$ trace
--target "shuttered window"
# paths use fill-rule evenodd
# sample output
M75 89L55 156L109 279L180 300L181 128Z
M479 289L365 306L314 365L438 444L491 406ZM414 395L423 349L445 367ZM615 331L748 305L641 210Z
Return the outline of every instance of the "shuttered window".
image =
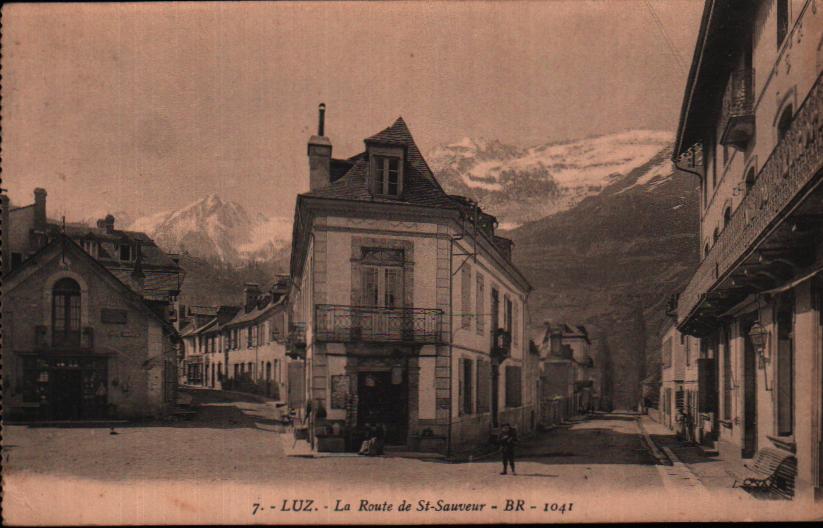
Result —
M477 380L476 384L477 388L477 412L482 413L489 412L490 408L490 393L491 373L490 362L485 360L479 360L477 364Z
M520 366L507 366L505 370L505 378L506 386L505 390L506 398L506 407L520 407L522 403L521 370Z
M471 267L467 264L465 264L461 270L461 310L462 314L461 319L461 327L465 329L470 328L472 316L471 315Z
M483 335L485 331L485 300L484 295L485 293L484 278L482 274L478 273L476 275L476 288L475 295L476 299L475 303L476 329L478 335Z

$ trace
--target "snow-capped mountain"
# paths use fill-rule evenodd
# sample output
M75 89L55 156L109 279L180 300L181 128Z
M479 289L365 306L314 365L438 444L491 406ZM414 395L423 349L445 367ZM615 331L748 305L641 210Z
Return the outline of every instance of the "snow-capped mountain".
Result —
M428 154L427 160L447 192L463 195L478 200L485 210L497 216L503 228L509 228L570 209L587 197L599 194L608 188L659 183L671 175L671 165L666 154L671 145L672 133L640 129L612 134L568 141L542 144L524 148L505 144L495 140L465 138L458 142L437 147Z
M213 193L179 210L163 212L140 218L130 225L128 229L145 232L153 238L158 245L168 251L185 251L197 257L229 263L268 259L288 245L291 237L291 219L283 217L269 218L262 214L251 215L238 203L222 200L217 194Z

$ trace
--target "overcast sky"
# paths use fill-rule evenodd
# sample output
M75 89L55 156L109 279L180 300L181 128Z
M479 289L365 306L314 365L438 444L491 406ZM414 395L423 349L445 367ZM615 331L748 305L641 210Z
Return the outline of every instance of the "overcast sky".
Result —
M240 203L250 211L291 217L296 193L307 189L306 141L316 127L317 103L327 103L327 133L339 158L361 151L363 139L403 115L424 152L440 143L481 136L523 145L638 128L674 130L702 9L701 0L644 1L614 0L605 2L276 4L11 5L3 7L3 184L16 204L30 203L33 187L48 188L50 216L81 218L104 209L146 214L182 206L212 192Z

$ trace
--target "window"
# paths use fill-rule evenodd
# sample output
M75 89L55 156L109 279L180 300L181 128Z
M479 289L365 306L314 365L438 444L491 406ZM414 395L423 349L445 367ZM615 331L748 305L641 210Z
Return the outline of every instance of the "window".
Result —
M512 303L511 309L512 329L511 328L512 336L512 343L516 346L519 342L519 338L518 307L518 303L514 302L516 303Z
M251 327L248 327L244 329L244 330L246 334L246 344L247 348L251 348L253 345L253 333Z
M724 211L724 216L723 214L724 222L724 229L728 226L731 220L731 207L727 206Z
M379 194L393 196L398 196L401 190L400 171L400 159L395 157L383 156L373 156L374 178L374 193Z
M98 256L97 247L97 242L92 239L85 239L81 241L82 247L86 253L96 258Z
M238 379L240 375L240 364L234 364L234 379Z
M362 271L362 302L364 306L394 308L403 307L403 273L404 253L402 249L375 248L363 248Z
M672 341L671 337L667 337L663 344L663 347L661 360L664 368L668 368L672 366L672 349L673 351Z
M710 246L708 242L707 242L704 247L704 258L709 254L710 250Z
M713 232L713 238L712 240L713 244L716 244L719 238L719 229L716 227Z
M476 373L477 377L476 388L477 386L477 412L482 413L489 412L490 406L490 395L491 369L490 362L486 360L479 360L477 363Z
M471 325L472 314L471 313L471 267L466 263L461 270L461 310L462 314L461 319L461 327L464 329L469 329Z
M777 413L777 434L781 436L789 436L793 435L794 417L794 392L793 349L794 299L793 295L789 294L781 298L777 316L777 370L776 381Z
M459 407L460 415L465 415L472 414L473 410L472 386L473 376L472 360L460 358L459 363L459 390L460 398Z
M53 311L52 316L53 338L53 344L57 346L64 345L80 345L80 288L77 282L69 278L62 278L53 286Z
M756 180L756 176L754 167L751 167L747 173L745 179L745 189L747 195L754 185Z
M505 376L506 388L505 392L506 396L506 407L520 407L522 404L521 379L521 367L517 366L507 366L505 370Z
M779 48L782 44L788 32L789 22L789 0L777 0L777 47Z
M131 246L126 243L122 243L119 247L120 261L132 261L132 250Z
M777 129L778 141L782 141L788 132L791 126L793 116L792 113L792 108L790 104L788 107L784 109L781 115L777 125Z
M508 295L504 295L504 327L505 331L511 334L512 330L512 301Z
M265 375L267 383L268 382L272 381L272 366L271 362L266 362L265 371Z
M476 325L476 330L478 335L483 335L485 328L485 317L484 278L482 274L478 273L476 275L476 301L475 305Z
M22 258L22 254L21 253L13 252L11 255L11 269L15 269L21 265L23 260Z

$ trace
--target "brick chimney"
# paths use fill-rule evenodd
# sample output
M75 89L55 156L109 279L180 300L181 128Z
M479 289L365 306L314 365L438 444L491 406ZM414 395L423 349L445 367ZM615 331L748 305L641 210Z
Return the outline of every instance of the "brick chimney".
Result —
M259 296L261 292L259 284L253 283L246 283L244 286L244 306L246 312L250 311L256 303Z
M45 189L41 188L36 188L34 191L34 230L40 232L45 232L47 224L46 201L47 193Z
M310 191L316 190L325 187L329 185L331 180L330 166L332 151L332 146L330 141L325 135L325 104L321 103L319 107L318 130L317 135L312 136L309 141L308 146L309 168L309 187Z

